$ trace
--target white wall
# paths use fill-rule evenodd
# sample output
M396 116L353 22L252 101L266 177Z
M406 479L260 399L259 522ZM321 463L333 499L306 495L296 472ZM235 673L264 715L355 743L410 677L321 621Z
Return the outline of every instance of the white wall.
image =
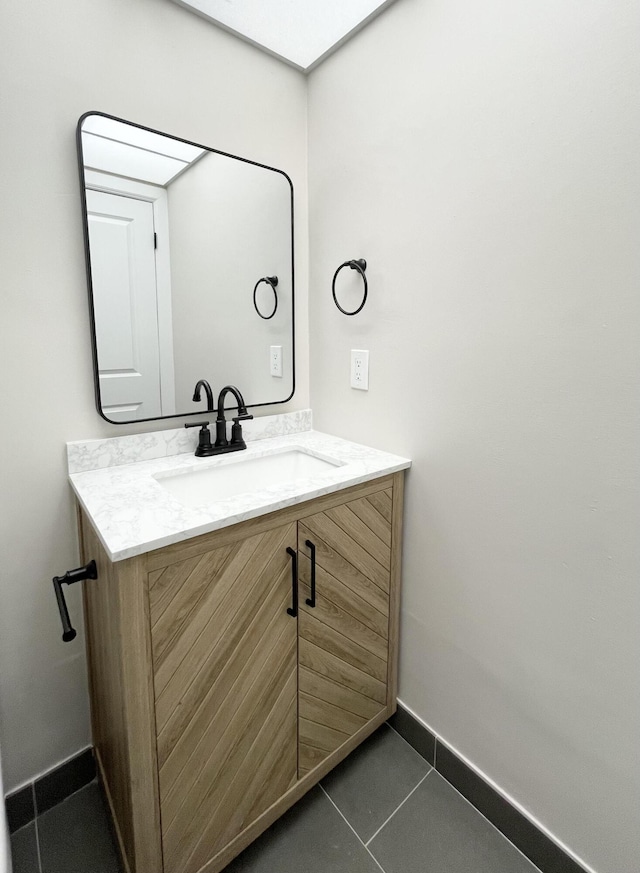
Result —
M635 0L485 0L400 0L309 76L311 395L315 426L413 458L407 489L400 697L428 724L600 873L637 873L640 728L638 506L640 316L639 7ZM330 279L340 262L357 256L369 259L370 302L357 318L342 317L331 302ZM349 348L371 349L369 394L349 389Z
M632 873L637 855L638 739L638 485L639 221L637 5L634 0L486 0L401 0L312 74L309 85L312 198L313 401L317 426L413 457L407 492L401 696L430 725L601 873ZM298 388L292 409L307 405L306 296L305 81L295 72L164 0L92 0L62 0L57 5L5 4L0 8L1 167L0 262L2 266L0 502L0 732L8 791L89 743L82 632L73 644L62 645L50 578L78 561L73 508L65 478L64 441L131 431L105 424L94 411L74 137L76 117L92 107L288 170L296 186L298 307ZM332 306L329 281L338 263L353 256L369 258L370 300L361 316L348 320ZM347 387L351 347L371 349L371 389L367 395ZM73 619L79 623L79 591L70 591Z
M109 426L95 412L75 143L75 125L82 112L97 109L270 165L284 168L293 179L296 194L298 293L298 389L289 409L308 405L306 306L306 84L302 75L166 0L91 0L63 0L55 4L4 3L0 8L0 177L0 252L2 299L0 321L2 424L0 431L0 554L0 731L7 792L90 743L83 632L73 643L63 645L50 577L78 564L73 502L65 477L64 441L132 432L133 428ZM73 621L81 624L79 590L68 591Z
M278 402L289 396L292 389L291 290L291 189L285 175L212 153L202 158L168 186L168 202L176 397L183 398L179 409L189 405L197 379L206 377L216 389L230 383L238 386L247 404ZM252 292L257 281L264 276L279 276L277 291L280 306L272 318L264 321L255 311ZM283 377L270 376L270 345L283 346ZM265 313L271 313L275 301L270 287L261 299ZM226 406L236 406L236 400L230 394Z

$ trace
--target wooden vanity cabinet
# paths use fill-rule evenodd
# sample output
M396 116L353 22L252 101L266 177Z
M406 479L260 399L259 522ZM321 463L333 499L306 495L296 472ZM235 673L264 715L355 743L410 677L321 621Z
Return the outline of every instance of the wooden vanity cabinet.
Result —
M217 873L300 797L395 711L403 473L398 473L123 561L110 563L87 519L79 515L84 560L97 560L99 580L84 584L85 610L95 753L125 864L132 873ZM297 562L298 613L292 616L293 570Z

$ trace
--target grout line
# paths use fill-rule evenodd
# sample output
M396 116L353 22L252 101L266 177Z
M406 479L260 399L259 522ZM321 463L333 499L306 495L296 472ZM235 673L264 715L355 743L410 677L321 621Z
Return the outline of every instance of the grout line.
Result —
M450 787L479 815L486 821L495 832L512 846L531 866L533 871L544 872L505 834L479 809L452 783L442 773L435 771L446 783Z
M42 873L42 864L38 823L38 815L36 803L35 780L32 784L32 796L34 808L34 820L33 818L36 843L38 866L39 873Z
M441 773L437 769L437 751L440 740L434 735L434 764L430 768L421 781L422 782L430 772L434 771L451 787L480 815L490 824L493 829L516 849L536 870L540 870L522 850L506 835L479 809ZM391 817L396 814L397 808L392 814L367 842L366 847L388 822ZM406 743L413 749L413 746L397 731L390 724L386 723L388 727L392 730ZM411 793L416 790L420 783L418 783ZM407 800L410 795L408 795L400 806ZM419 753L414 749L418 755Z
M420 725L428 730L436 739L437 744L441 744L446 748L492 789L500 797L519 813L557 848L580 868L585 873L596 873L595 869L591 866L546 826L518 800L510 794L455 746L447 741L427 722L422 718L406 703L398 698L398 704Z
M338 807L324 788L320 782L319 787L356 837L358 841L363 847L382 873L387 873L369 849L368 850L368 845L364 843L351 824Z
M411 796L420 786L434 769L431 766L427 772L397 807L388 817L369 839L365 845L367 847L391 819Z

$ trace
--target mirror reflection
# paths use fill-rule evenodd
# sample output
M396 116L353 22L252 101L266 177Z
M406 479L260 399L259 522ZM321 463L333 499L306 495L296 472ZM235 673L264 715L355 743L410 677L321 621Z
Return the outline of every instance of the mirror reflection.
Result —
M94 361L98 410L109 422L122 423L168 417L206 411L206 400L196 403L192 399L197 380L207 379L215 393L226 384L238 385L248 406L285 402L294 390L292 186L286 173L99 113L88 113L79 120L78 147L84 198L88 278L94 329Z

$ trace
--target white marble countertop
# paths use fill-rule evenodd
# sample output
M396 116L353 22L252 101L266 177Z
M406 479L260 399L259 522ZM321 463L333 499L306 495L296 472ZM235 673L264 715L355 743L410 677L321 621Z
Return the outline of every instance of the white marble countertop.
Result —
M70 472L69 477L73 489L111 560L117 561L215 530L410 467L412 463L407 459L315 431L310 430L251 441L244 451L206 458L196 458L192 452L177 454L78 472ZM232 464L291 449L299 449L309 454L339 463L318 475L244 493L195 507L188 507L170 494L154 477Z

